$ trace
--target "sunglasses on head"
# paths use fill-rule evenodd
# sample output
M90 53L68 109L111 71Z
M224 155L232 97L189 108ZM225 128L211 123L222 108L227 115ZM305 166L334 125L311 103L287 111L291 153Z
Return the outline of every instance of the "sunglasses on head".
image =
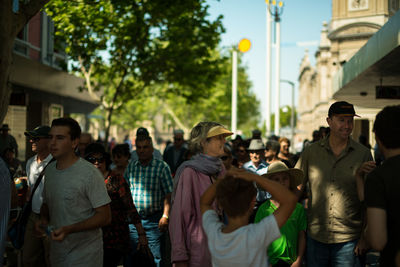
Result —
M87 160L88 161L93 164L97 162L99 163L103 163L105 161L104 157L98 157L100 158L92 157L88 157Z

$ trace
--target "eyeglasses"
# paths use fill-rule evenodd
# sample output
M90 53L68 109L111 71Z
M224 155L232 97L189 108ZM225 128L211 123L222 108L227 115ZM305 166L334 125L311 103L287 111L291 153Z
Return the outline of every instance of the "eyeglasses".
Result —
M223 161L224 161L230 158L227 156L223 156L219 158Z
M104 157L97 158L95 157L90 157L86 158L86 160L93 164L97 163L95 162L102 163L105 161Z

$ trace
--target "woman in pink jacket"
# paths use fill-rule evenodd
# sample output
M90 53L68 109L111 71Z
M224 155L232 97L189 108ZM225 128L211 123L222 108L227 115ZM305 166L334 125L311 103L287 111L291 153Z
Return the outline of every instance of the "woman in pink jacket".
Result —
M183 163L178 169L175 176L174 185L174 190L172 194L172 207L170 217L169 229L172 249L171 254L171 260L175 267L186 266L194 266L205 267L212 266L211 261L211 256L208 248L206 236L202 228L202 222L200 208L200 197L209 186L219 177L224 175L225 169L219 157L224 154L225 137L234 134L218 123L214 122L200 122L192 129L189 144L189 149L194 156L190 160Z

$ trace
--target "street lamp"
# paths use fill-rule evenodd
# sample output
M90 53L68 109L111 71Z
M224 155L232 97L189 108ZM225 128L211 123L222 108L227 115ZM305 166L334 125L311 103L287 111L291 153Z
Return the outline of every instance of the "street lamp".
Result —
M233 49L232 56L232 98L231 119L231 131L234 133L233 138L236 136L237 130L237 53L236 49ZM247 52L251 47L251 41L245 38L239 42L238 47L239 51L243 53Z
M280 116L279 112L280 98L280 17L283 12L283 1L279 1L278 3L274 0L272 1L268 1L268 10L270 14L274 17L275 23L275 35L276 39L275 42L276 46L275 50L276 54L276 64L275 81L276 85L275 104L275 127L274 131L275 135L279 135L280 129Z
M294 94L295 84L291 81L282 79L280 82L289 83L287 84L291 85L292 93L291 102L291 119L290 123L291 127L291 140L292 148L294 145L294 113L295 105Z
M270 1L266 0L267 7L266 8L266 63L266 73L265 77L266 85L266 113L265 111L266 117L266 136L267 136L271 135L272 131L271 130L271 60L271 27L272 21L271 14L269 10Z

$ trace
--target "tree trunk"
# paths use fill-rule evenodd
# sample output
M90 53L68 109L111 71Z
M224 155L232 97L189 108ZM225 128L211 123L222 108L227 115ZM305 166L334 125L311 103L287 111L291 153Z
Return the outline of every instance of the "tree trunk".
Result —
M6 115L8 109L9 101L11 93L11 89L9 83L8 83L12 58L12 50L15 37L12 31L12 20L13 16L11 8L12 4L12 1L0 1L0 40L0 123L2 123Z
M25 25L49 0L32 0L27 2L26 4L20 3L20 8L17 14L12 12L13 0L0 0L0 67L0 123L1 125L7 113L11 93L11 89L9 81L9 78L12 61L13 44L17 34L22 30Z

